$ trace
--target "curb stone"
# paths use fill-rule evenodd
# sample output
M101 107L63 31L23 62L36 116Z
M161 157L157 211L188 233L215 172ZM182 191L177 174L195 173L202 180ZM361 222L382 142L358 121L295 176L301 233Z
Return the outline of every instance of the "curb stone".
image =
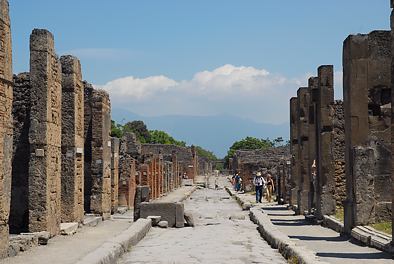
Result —
M307 264L327 264L327 262L322 261L317 257L315 252L309 249L304 246L299 246L287 236L279 230L276 226L272 224L271 220L261 211L261 208L252 208L249 214L251 221L258 225L258 229L263 238L274 248L278 250L282 255L282 256L287 259L296 257L298 263Z
M99 247L85 256L76 263L79 264L107 264L116 263L116 260L122 256L131 246L135 246L140 240L144 238L151 228L151 219L139 219L132 224L129 228L117 236L105 242Z

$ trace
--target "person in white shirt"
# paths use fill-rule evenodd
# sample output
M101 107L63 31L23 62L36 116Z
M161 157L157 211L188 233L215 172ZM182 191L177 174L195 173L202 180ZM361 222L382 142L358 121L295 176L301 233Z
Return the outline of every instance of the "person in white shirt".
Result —
M262 203L263 192L264 184L265 186L265 181L263 177L262 176L261 172L257 172L253 180L254 186L255 184L256 198L256 203Z

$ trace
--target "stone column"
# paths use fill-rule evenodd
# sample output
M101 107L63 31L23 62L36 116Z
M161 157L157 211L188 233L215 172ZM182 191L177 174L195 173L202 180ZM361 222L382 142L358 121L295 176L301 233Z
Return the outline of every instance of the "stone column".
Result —
M290 137L291 161L291 173L290 184L291 188L290 193L290 205L295 206L297 203L297 196L298 184L299 174L298 165L299 167L298 150L299 146L298 141L298 121L297 109L298 101L297 97L290 98Z
M119 138L111 138L111 211L112 213L116 213L118 209L119 201L118 202L119 190L119 150L120 142Z
M60 63L54 49L54 40L53 36L49 31L41 29L34 29L30 37L30 67L31 99L32 105L31 109L29 138L30 146L29 179L29 232L47 231L52 235L59 234L61 215L61 124L62 80Z
M178 163L176 153L175 151L172 151L172 159L173 167L171 183L171 190L178 188L179 184L178 173Z
M135 151L135 146L134 142L135 136L133 133L126 133L121 140L120 150L121 155L119 163L119 206L125 206L131 209L134 205L134 200L136 185L136 160L132 156L136 154ZM148 171L146 165L142 165L140 169L141 178L139 181L139 185L147 185L147 179Z
M309 97L308 88L300 88L297 92L298 103L297 106L298 126L297 124L298 134L298 146L299 144L298 152L299 164L298 169L299 171L297 201L298 209L298 213L304 214L308 207L308 203L309 185L310 181L308 175L308 167L309 161L308 154L309 148L308 131L309 123L308 125Z
M308 134L309 144L308 157L309 155L308 164L309 192L308 199L308 214L312 213L312 209L316 207L316 202L315 204L316 196L316 176L313 175L313 171L312 166L314 162L317 163L317 133L316 114L317 116L316 109L316 103L318 95L318 77L312 77L308 79L309 102L309 107L308 114L309 112L308 122L309 126L308 127Z
M111 125L110 108L110 103L109 96L106 92L93 90L92 97L92 160L91 164L92 176L91 174L92 182L92 189L90 199L90 210L94 213L101 214L105 220L110 217L111 209L111 150L110 129Z
M13 93L12 55L11 36L9 12L9 5L7 0L0 0L0 76L0 152L0 258L5 257L7 253L9 232L8 221L10 211L11 189L11 175L12 167L11 162L12 158L13 134L12 109Z
M84 95L82 79L81 66L79 60L72 56L62 56L60 60L62 67L62 141L61 186L61 206L62 214L61 218L62 222L77 222L82 223L84 216L83 192L84 182L84 159L83 155L84 139Z
M388 194L392 191L390 187L391 178L391 149L390 144L391 130L391 113L390 109L391 97L391 36L389 31L374 31L368 34L351 35L345 40L343 51L345 134L346 149L345 153L346 167L346 193L347 197L345 203L345 230L348 234L355 225L365 225L387 217L388 203L391 198ZM369 175L365 173L365 166L374 166L370 168L373 173ZM375 159L370 162L366 157Z
M335 172L333 150L333 132L334 102L333 71L333 65L325 65L318 68L318 87L317 110L317 140L318 144L317 177L317 218L322 219L323 215L331 215L335 213L336 203L334 193L335 195L335 181L334 176Z
M391 90L393 91L394 88L394 9L393 11L394 5L394 0L390 0L391 8L392 9L391 14L390 20L391 30ZM392 162L394 162L394 111L392 106L391 121L391 144L392 158ZM392 211L392 227L394 226L394 166L392 163L392 170L391 174L392 184L391 188L392 200L391 213ZM394 246L394 228L392 228L392 239L391 245ZM393 92L391 94L391 104L393 107L394 103L394 92Z

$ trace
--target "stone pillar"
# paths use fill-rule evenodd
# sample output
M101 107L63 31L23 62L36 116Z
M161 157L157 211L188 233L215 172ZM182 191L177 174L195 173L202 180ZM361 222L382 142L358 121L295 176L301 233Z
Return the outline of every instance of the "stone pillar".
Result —
M298 168L299 164L299 159L298 157L299 153L298 147L299 149L298 138L298 117L297 112L298 98L294 97L290 99L290 146L292 159L291 157L291 169L290 188L291 186L290 195L290 199L289 203L293 206L297 204L297 192L298 188L299 170Z
M347 197L345 203L345 231L349 234L353 226L368 224L387 216L388 204L391 199L387 194L391 192L390 184L391 180L391 149L389 145L391 140L391 113L390 109L391 97L391 36L389 31L374 31L369 34L363 35L351 35L344 41L343 54L345 132L346 193ZM360 162L365 163L362 157L375 157L375 162L370 162L373 166L373 175L367 175L362 168L365 167ZM368 202L373 202L373 210L370 210ZM367 153L372 149L374 154L364 153L363 148Z
M171 190L178 188L179 184L179 180L178 175L179 171L178 170L178 165L177 156L175 151L172 151L172 161L173 165L172 169L173 169L172 173L171 186Z
M390 20L391 30L391 84L391 90L393 91L394 88L394 9L393 11L394 5L394 0L390 0L391 8L392 9L391 14ZM391 213L392 211L392 227L394 226L394 166L392 163L392 170L391 174L392 184L391 188L392 200ZM394 162L394 156L393 158L394 152L394 115L393 111L394 111L392 106L391 125L391 144L392 158L392 162ZM394 246L394 228L392 228L392 239L391 245ZM391 104L393 107L394 103L394 92L393 92L391 94Z
M298 158L299 164L298 168L299 172L297 200L298 212L303 215L308 208L308 203L309 185L310 181L308 175L308 166L309 162L308 153L309 149L308 130L309 125L308 123L309 97L308 88L300 88L297 92L297 109L298 123L297 127L298 131Z
M317 114L316 110L317 110L316 104L318 95L318 77L311 77L308 81L309 100L308 132L309 145L308 156L309 156L308 163L309 192L308 199L308 214L312 213L312 209L316 207L316 175L312 175L317 171L314 172L312 166L314 162L317 163L317 147L318 143L317 138L317 126L316 122L317 122L316 118Z
M317 110L317 140L318 144L317 175L317 210L316 214L319 219L322 219L323 215L330 215L335 214L336 203L334 193L335 195L335 181L334 176L335 170L333 152L333 132L334 102L333 71L333 65L325 65L318 68L318 87Z
M120 142L119 138L111 138L111 211L112 213L116 213L118 209L119 202L118 198L119 194L119 150Z
M61 120L62 86L61 65L55 53L53 36L49 31L40 29L34 29L30 37L30 66L31 100L32 104L31 111L29 136L30 148L29 177L29 231L34 232L43 231L47 231L52 235L58 234L60 230L61 212Z
M77 222L82 223L84 216L83 192L84 182L84 159L83 155L84 139L84 95L80 62L77 58L70 56L62 56L60 60L62 67L62 140L61 185L61 207L62 213L61 218L62 222Z
M28 73L22 73L14 77L13 102L13 122L14 128L12 168L11 207L9 220L10 234L16 234L29 232L29 165L30 155L29 132L30 122L31 100L31 94L30 77Z
M12 57L11 34L9 12L9 5L7 0L0 0L0 76L0 152L0 258L5 257L7 253L9 232L8 221L10 211L11 189L12 154L13 138L12 139L13 131L12 112L13 90Z
M110 217L111 209L111 150L110 129L111 125L110 108L110 103L109 96L106 92L93 90L92 99L92 161L91 165L92 175L91 174L92 182L92 189L90 199L90 211L102 215L104 219L108 219Z
M122 137L120 146L121 152L120 150L121 155L119 163L119 206L126 207L130 209L134 206L134 200L136 185L136 160L132 156L136 156L135 147L135 134L131 133L127 133ZM139 185L147 185L147 181L148 169L146 165L142 165L140 170L141 178L139 181Z
M90 206L91 202L92 188L93 181L92 180L92 104L93 86L85 81L83 82L84 86L84 209L87 213L91 212Z

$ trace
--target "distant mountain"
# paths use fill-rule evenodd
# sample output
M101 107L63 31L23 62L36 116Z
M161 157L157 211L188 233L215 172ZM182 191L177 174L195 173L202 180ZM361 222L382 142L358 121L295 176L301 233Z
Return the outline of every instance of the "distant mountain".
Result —
M119 123L123 123L135 120L143 120L150 130L164 130L178 140L186 141L189 145L193 144L198 145L204 148L212 151L219 157L224 157L229 147L236 141L249 136L261 138L268 138L273 139L278 137L282 137L287 141L289 137L289 124L284 124L278 125L259 123L250 120L228 115L206 116L192 116L172 115L149 117L141 116L126 110L112 107L112 119Z

